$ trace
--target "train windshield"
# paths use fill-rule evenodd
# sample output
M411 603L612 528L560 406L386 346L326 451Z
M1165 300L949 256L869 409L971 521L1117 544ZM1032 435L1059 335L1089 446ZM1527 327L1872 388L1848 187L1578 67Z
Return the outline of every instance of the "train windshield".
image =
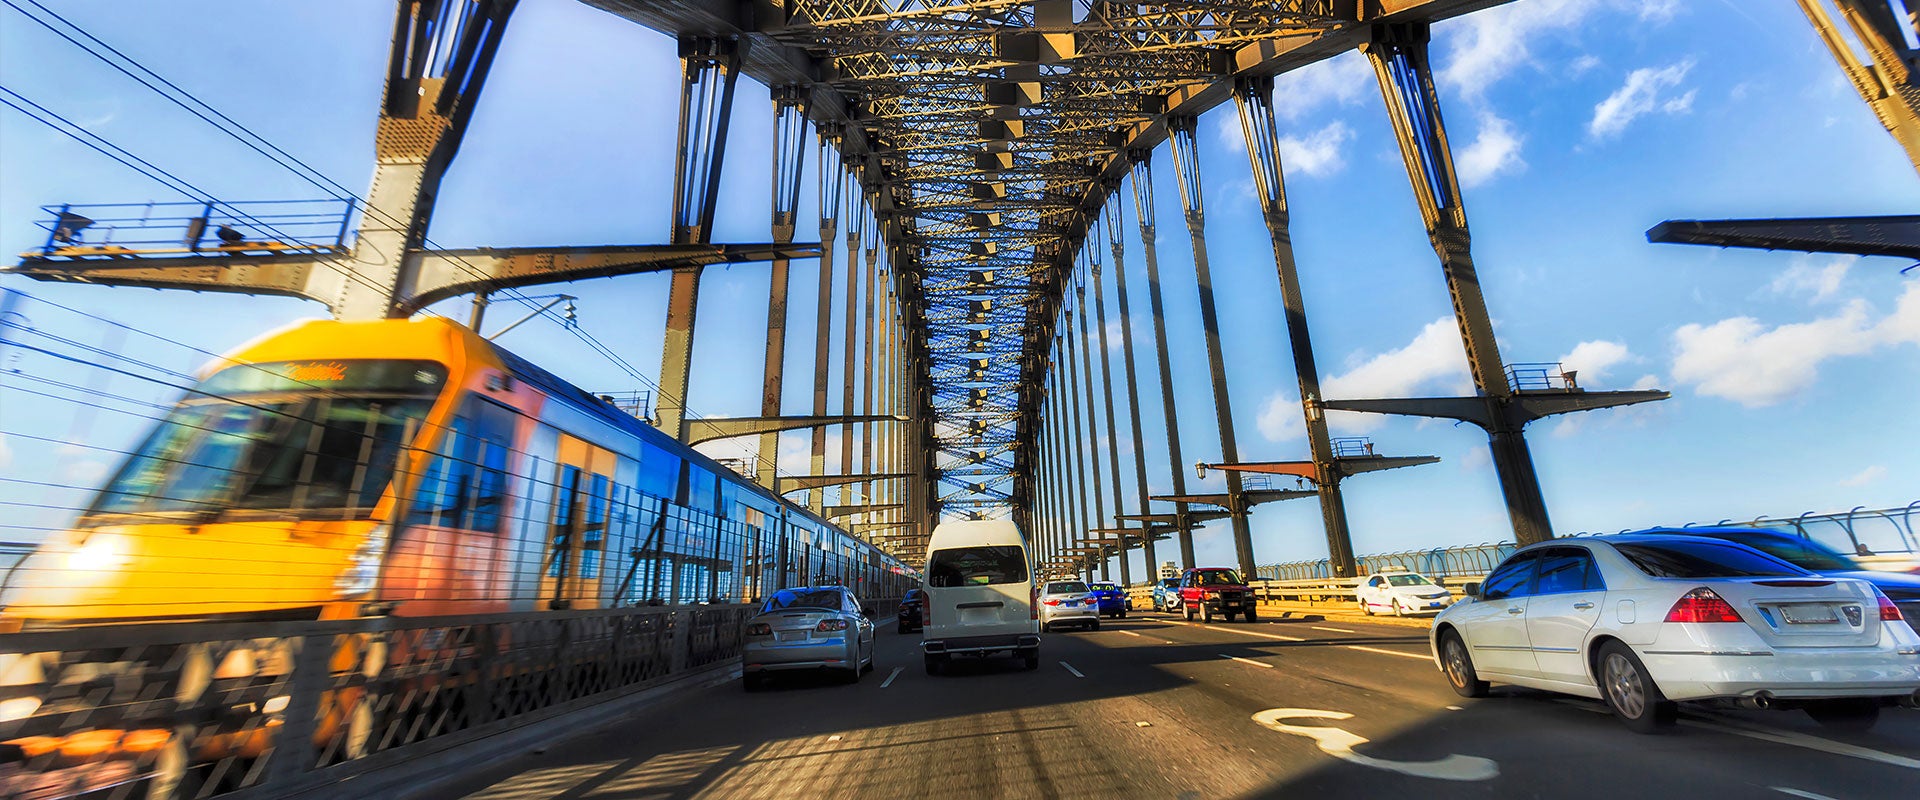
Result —
M124 523L124 515L150 516L160 520L210 520L234 509L338 518L366 517L381 497L398 464L404 443L417 437L427 413L446 383L446 367L431 361L345 360L318 362L282 362L242 365L222 370L196 386L147 439L104 490L87 516L90 524Z

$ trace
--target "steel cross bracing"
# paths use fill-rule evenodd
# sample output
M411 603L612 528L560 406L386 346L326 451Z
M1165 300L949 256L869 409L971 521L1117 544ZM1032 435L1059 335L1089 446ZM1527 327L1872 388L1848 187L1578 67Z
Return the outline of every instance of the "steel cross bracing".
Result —
M1166 117L1195 115L1228 99L1234 76L1275 74L1358 47L1374 23L1435 20L1499 4L1506 0L1225 0L1144 5L1093 0L584 0L589 4L674 35L729 36L742 44L741 72L774 87L799 87L810 93L808 112L864 189L895 273L908 335L910 409L921 421L911 426L923 479L936 483L920 513L936 516L1027 514L1033 497L1040 416L1067 276L1104 202L1129 171L1128 151L1150 150L1166 137Z

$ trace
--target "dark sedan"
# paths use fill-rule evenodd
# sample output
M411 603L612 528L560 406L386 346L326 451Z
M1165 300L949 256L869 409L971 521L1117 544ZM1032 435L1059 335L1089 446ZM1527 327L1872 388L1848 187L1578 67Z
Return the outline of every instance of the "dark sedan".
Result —
M1831 577L1857 578L1872 584L1898 606L1908 624L1920 633L1920 575L1866 569L1851 558L1810 539L1793 534L1770 529L1723 527L1658 529L1647 532L1710 537L1743 544L1815 573Z
M924 616L925 598L923 590L910 588L902 598L898 611L897 632L904 634L924 629L925 624Z

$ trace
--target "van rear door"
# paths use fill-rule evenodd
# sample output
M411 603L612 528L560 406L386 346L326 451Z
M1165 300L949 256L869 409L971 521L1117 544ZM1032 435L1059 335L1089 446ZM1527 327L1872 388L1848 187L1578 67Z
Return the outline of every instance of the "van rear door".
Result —
M927 582L931 606L937 605L931 625L943 637L966 637L1028 632L1032 630L1031 591L1025 548L1017 543L958 547L936 550L930 555Z

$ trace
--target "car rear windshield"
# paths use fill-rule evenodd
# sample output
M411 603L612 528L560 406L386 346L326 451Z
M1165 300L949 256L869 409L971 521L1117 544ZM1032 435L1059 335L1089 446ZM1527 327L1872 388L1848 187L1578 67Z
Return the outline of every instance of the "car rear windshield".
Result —
M1092 588L1097 591L1118 591L1118 588L1116 584L1108 583L1098 583L1092 584Z
M1396 574L1385 576L1391 586L1399 587L1428 586L1433 583L1423 576L1415 574Z
M1687 579L1808 575L1806 571L1773 557L1730 543L1700 541L1620 544L1615 545L1616 550L1647 575L1657 578L1683 578Z
M829 589L780 590L767 600L762 609L762 613L785 610L818 609L840 611L844 607L840 591Z
M1047 583L1044 593L1053 594L1084 593L1088 591L1088 585L1082 582L1071 582L1064 581Z
M927 585L937 588L1016 583L1023 583L1029 580L1024 548L1016 545L953 548L934 551L929 561Z

